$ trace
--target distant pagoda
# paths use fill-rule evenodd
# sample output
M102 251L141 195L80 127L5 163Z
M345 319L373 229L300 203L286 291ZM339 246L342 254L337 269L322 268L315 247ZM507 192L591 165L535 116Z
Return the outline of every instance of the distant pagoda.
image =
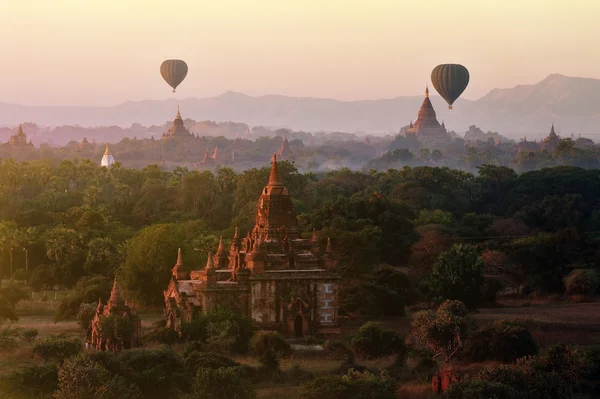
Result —
M106 142L106 149L101 161L101 166L108 167L109 167L115 163L115 160L109 149L108 142Z
M449 137L446 129L444 125L439 123L436 117L436 113L430 100L428 87L425 88L425 97L419 110L416 122L414 124L411 122L408 127L403 129L406 135L414 135L419 139L448 139Z
M163 140L179 138L194 138L194 135L186 128L185 128L183 120L181 116L179 106L178 106L176 115L171 127L167 132L162 135L161 139Z

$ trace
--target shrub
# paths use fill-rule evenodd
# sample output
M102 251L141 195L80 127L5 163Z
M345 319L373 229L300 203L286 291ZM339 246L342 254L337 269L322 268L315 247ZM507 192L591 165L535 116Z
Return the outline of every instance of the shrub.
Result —
M29 295L25 290L14 285L8 285L10 286L0 289L0 297L3 297L12 307L16 304L21 300L28 299Z
M22 329L15 327L10 326L12 325L4 325L0 324L0 349L12 348L17 346L17 339L20 335Z
M368 399L372 398L385 399L392 399L396 398L395 394L396 388L394 380L384 373L377 376L368 372L360 372L350 369L346 375L342 376L328 376L320 377L311 382L304 385L303 390L302 398L309 399Z
M79 310L76 316L76 319L79 326L83 331L87 331L96 313L97 306L93 303L82 303L79 308Z
M185 341L198 341L209 343L218 349L229 351L236 353L244 353L248 351L248 344L253 334L252 325L248 319L227 308L220 307L210 312L201 315L196 319L189 323L182 324L182 336Z
M372 359L396 354L399 358L404 359L406 352L406 348L403 341L396 332L390 329L384 329L381 323L375 322L368 322L359 328L355 336L351 342L351 347L359 358L366 359Z
M18 320L18 317L14 309L14 306L7 300L1 296L0 297L0 323L4 322L5 320L16 321Z
M285 341L282 335L275 331L261 331L253 337L251 345L253 354L258 358L262 365L268 369L273 370L277 369L279 365L279 361L280 357L288 355L290 352L290 346Z
M171 328L164 327L160 328L154 329L144 335L143 340L145 342L155 343L167 345L173 345L177 343L179 339L179 334L175 330Z
M60 362L67 358L78 354L82 349L82 344L80 340L72 338L68 338L63 336L52 336L37 341L33 348L33 353L41 357L46 362L50 360L54 360Z
M462 399L466 398L471 399L518 399L522 398L522 394L509 386L498 382L482 381L465 381L456 383L450 385L445 397L448 399Z
M522 357L536 355L538 352L538 347L528 329L518 324L506 321L498 320L491 324L482 327L470 335L463 349L461 357L472 362L480 362L493 360L505 363L513 362Z
M25 367L11 373L0 381L0 396L13 399L47 398L51 398L52 394L58 387L58 371L57 366L53 364L38 366L31 366Z
M404 316L405 312L405 302L401 294L388 287L376 284L369 281L358 281L351 285L343 286L341 294L343 309L348 312L357 314L363 318L371 318L385 316Z
M600 347L595 346L593 347L587 347L582 350L581 353L583 360L583 366L581 376L581 389L582 393L597 397L600 397Z
M74 287L72 292L66 297L62 299L56 309L54 319L58 321L70 319L76 317L82 303L92 303L99 300L106 301L110 294L112 283L107 277L95 275L80 278Z
M575 269L568 274L564 279L565 289L565 293L568 295L580 295L586 297L595 295L600 285L600 275L595 269Z
M40 292L43 288L48 288L53 285L52 275L50 269L47 265L40 265L31 272L29 278L28 283L31 288L36 292Z
M31 329L25 329L21 331L21 338L31 346L34 342L36 339L38 335L38 330L34 328L29 328Z
M439 356L443 356L446 363L461 349L466 338L471 321L468 317L468 311L464 305L458 301L446 301L434 312L429 310L416 312L411 323L412 330L408 338L408 342L420 349L427 350L433 354L433 358Z
M108 362L108 367L109 371L116 373L135 383L141 389L144 398L167 398L178 397L181 391L187 391L191 383L190 378L185 369L183 359L181 356L168 347L161 347L153 349L135 349L122 352Z
M113 399L128 398L137 399L143 397L138 386L120 376L110 372L99 364L83 354L81 354L72 358L68 359L59 367L58 374L58 389L54 395L54 399Z
M243 377L242 370L238 367L222 367L217 369L209 368L200 368L197 372L193 385L192 393L192 397L196 399L252 399L256 398L256 393L248 380Z
M195 376L198 370L202 368L208 368L213 369L237 367L241 365L240 364L229 358L212 353L201 353L197 351L193 351L186 356L184 362L185 368Z

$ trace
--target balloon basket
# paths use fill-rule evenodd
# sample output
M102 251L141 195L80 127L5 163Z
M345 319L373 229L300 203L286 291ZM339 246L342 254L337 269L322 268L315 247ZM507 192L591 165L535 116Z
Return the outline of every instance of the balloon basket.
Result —
M449 110L452 110L453 108L452 104L451 106L450 104L448 107Z
M174 89L173 88L172 93L175 93L177 91Z

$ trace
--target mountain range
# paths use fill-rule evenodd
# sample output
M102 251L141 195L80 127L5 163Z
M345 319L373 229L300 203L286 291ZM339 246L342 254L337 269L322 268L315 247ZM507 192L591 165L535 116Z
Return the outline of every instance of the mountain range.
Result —
M127 102L111 107L87 106L25 106L0 102L0 125L14 125L24 122L32 122L46 126L69 125L92 126L128 126L134 123L145 125L161 124L174 117L178 104L184 119L243 122L253 126L285 127L298 130L313 131L342 131L375 134L394 133L415 118L424 96L403 96L390 99L351 101L269 95L254 97L230 91L212 98L189 98L181 100L170 99ZM585 134L600 134L600 79L583 78L552 74L536 84L518 86L508 89L494 89L480 99L473 101L461 99L455 102L453 110L448 110L444 101L440 97L432 95L431 99L439 121L444 121L449 130L464 132L471 125L476 125L485 131L496 131L513 138L524 136L541 137L546 135L553 122L557 127L558 133L564 136L574 133Z

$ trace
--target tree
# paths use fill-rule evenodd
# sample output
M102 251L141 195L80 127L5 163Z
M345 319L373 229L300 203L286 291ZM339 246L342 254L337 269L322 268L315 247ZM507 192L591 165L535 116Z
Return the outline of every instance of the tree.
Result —
M471 322L468 316L468 309L459 301L453 301L447 300L434 312L430 310L417 312L414 316L411 325L412 329L408 338L408 342L421 348L429 350L433 355L433 359L439 356L443 357L447 364L463 346Z
M54 399L79 399L83 398L96 399L115 399L126 398L141 399L142 395L138 386L122 377L110 372L96 362L85 355L79 355L67 360L58 368L58 389L54 395Z
M430 295L434 298L457 300L461 301L469 308L474 308L482 302L483 298L481 287L484 281L484 264L477 248L471 245L456 244L448 250L442 253L434 267L429 278L429 285Z
M206 368L202 368L198 369L193 385L191 398L198 399L229 399L233 398L242 399L252 399L256 398L256 393L250 382L243 377L241 368L237 367L233 368L227 368L223 367L218 369Z

